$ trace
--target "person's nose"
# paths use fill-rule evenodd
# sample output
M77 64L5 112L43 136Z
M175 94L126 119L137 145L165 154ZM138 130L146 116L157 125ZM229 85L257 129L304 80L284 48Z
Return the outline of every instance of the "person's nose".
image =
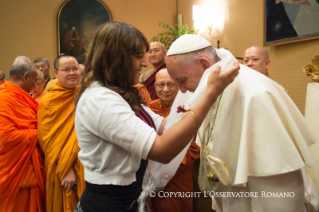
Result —
M146 57L147 56L144 56L141 62L141 64L143 67L147 67L148 65L148 61Z
M252 62L252 60L248 60L247 66L249 67L253 65Z
M187 90L186 86L179 86L179 90L180 89L182 93L186 93L187 91Z
M163 91L166 92L170 91L169 90L169 89L168 85L164 85Z

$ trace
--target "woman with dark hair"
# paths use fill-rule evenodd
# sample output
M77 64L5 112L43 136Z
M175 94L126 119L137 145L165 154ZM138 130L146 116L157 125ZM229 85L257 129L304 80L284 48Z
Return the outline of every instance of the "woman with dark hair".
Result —
M209 109L219 95L234 78L238 72L239 67L232 68L228 75L219 78L217 73L209 79L206 93L202 99L192 108L191 113L187 113L181 120L160 136L166 121L146 107L142 98L138 94L138 90L132 85L137 84L142 68L147 66L146 53L150 47L144 35L136 28L128 24L117 22L108 22L99 28L89 48L85 68L85 76L82 82L82 87L77 101L75 127L81 150L78 155L85 169L86 189L83 194L76 210L85 212L114 211L137 211L137 200L142 190L143 176L149 159L163 163L169 163L191 140L197 132L197 127L201 124Z

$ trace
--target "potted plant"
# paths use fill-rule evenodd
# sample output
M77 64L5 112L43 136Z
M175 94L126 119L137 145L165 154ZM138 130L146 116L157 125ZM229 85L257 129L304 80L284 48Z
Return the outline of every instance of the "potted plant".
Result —
M165 32L161 32L152 38L152 41L158 41L162 43L165 47L168 50L171 45L176 39L182 35L187 34L194 34L195 30L193 29L189 30L187 25L183 24L180 22L174 26L170 26L169 24L159 21L159 26L166 30Z

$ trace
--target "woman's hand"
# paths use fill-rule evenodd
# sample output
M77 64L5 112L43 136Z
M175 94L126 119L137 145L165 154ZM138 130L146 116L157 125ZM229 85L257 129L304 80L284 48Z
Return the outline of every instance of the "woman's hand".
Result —
M76 178L73 168L71 168L69 172L66 176L62 181L61 186L65 188L65 190L66 188L68 193L76 183Z
M207 86L207 90L208 94L212 94L211 93L215 94L220 95L223 91L235 78L238 75L240 67L238 62L237 59L234 63L234 66L230 69L222 73L219 72L221 72L221 68L220 66L216 66L212 71L208 79Z

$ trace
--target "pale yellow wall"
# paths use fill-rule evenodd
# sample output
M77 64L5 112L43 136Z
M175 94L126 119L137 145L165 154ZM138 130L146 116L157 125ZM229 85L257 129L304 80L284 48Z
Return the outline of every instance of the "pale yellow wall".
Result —
M207 34L204 35L216 48L217 44L217 39L221 41L219 46L227 48L232 52L234 56L243 56L245 49L254 45L263 46L263 17L264 12L263 1L249 0L234 1L232 0L179 0L179 4L178 13L183 14L184 22L193 28L193 22L191 14L191 8L193 4L204 6L208 4L217 4L217 6L223 5L225 9L225 15L224 13L225 22L224 29L222 33L214 31L209 35ZM302 68L306 63L311 63L311 59L314 55L319 54L319 39L314 40L304 41L300 42L276 46L266 48L269 52L271 61L271 65L269 71L271 78L284 86L289 92L290 96L302 113L304 113L305 100L307 83L312 81L302 72Z
M57 14L60 6L65 0L12 0L10 1L0 1L0 24L1 28L0 39L0 69L4 70L7 76L12 63L15 57L19 55L25 55L33 59L40 56L46 57L52 62L58 53L57 46ZM225 11L223 17L225 21L223 31L218 31L214 30L209 36L207 33L203 36L212 42L214 47L217 47L217 40L220 40L220 46L228 48L235 56L243 56L243 53L247 47L254 45L263 46L263 1L249 0L234 1L230 0L177 0L178 4L178 13L183 15L183 22L187 24L190 28L193 28L192 13L192 5L195 4L202 6L209 4L217 4ZM272 63L269 71L271 78L284 86L289 92L291 97L302 112L304 112L306 86L310 80L302 72L303 65L311 62L311 58L316 54L319 54L319 39L307 41L271 47L265 47L269 52ZM114 20L130 23L138 28L150 39L162 29L158 27L158 21L163 21L172 25L176 23L176 1L172 0L103 0L109 9ZM51 67L51 75L53 75L53 70Z
M53 59L58 55L57 22L57 15L60 7L66 0L12 0L8 1L0 1L0 24L1 28L0 35L0 70L4 70L7 78L14 59L20 55L28 56L32 61L36 58L41 56L47 58L51 63L50 75L53 76ZM171 0L103 0L110 12L113 20L129 23L141 30L149 40L161 30L158 25L158 21L163 21L172 25L176 22L176 2Z

